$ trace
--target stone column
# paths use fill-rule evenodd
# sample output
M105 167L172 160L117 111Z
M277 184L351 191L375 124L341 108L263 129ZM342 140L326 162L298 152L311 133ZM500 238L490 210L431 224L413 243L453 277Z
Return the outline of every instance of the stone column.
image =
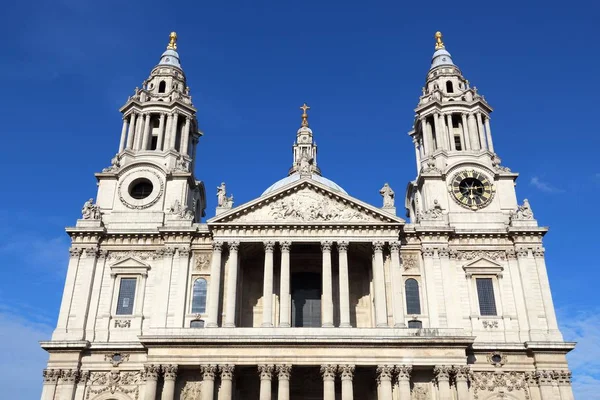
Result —
M89 380L90 372L85 370L79 372L79 377L78 377L76 386L74 399L76 400L80 399L84 399L84 395L88 380Z
M260 389L259 400L271 400L272 385L271 384L272 377L272 373L274 369L274 365L258 365L258 371L260 375Z
M489 151L494 152L493 142L492 139L491 130L490 126L489 117L486 117L485 120L486 140L487 138L488 147Z
M136 121L136 115L133 111L130 115L130 122L127 137L127 141L126 148L128 149L132 149L134 141L134 136Z
M61 400L72 400L75 389L76 381L78 379L79 373L77 369L64 369L60 371L60 377L58 382L60 397Z
M226 295L226 309L224 327L235 327L236 306L237 298L236 294L237 290L237 280L239 265L238 255L239 241L228 242L229 248L229 256Z
M275 243L272 241L264 241L265 252L264 267L263 292L263 316L262 327L272 327L273 325L272 319L273 301L273 252Z
M437 300L436 295L437 293L435 285L434 268L433 256L435 252L434 248L427 246L423 246L422 249L424 275L424 284L426 291L427 312L429 317L429 326L434 328L440 326ZM423 305L421 305L421 313L424 314Z
M60 332L65 335L66 333L67 326L74 293L74 288L77 272L80 267L81 257L83 253L83 249L70 247L69 252L70 256L68 264L67 273L64 286L61 304L55 333ZM55 370L47 370L51 372Z
M346 241L341 241L337 243L339 259L339 285L340 307L340 327L351 327L350 318L350 298L349 294L350 290L349 283L348 260L347 250L349 243Z
M166 114L165 113L161 113L160 115L158 133L156 150L159 151L163 150L163 142L165 126L165 118Z
M155 400L156 396L158 375L160 370L160 366L151 364L144 366L144 379L145 381L144 400Z
M173 400L175 393L175 386L178 369L178 365L163 365L162 368L164 380L162 395L161 400Z
M415 149L415 156L417 168L417 174L420 170L420 161L421 163L420 156L420 152L418 147L418 143L417 139L413 138L413 142Z
M291 365L277 365L278 381L278 400L290 400L290 387Z
M133 146L134 150L139 150L141 146L143 129L144 127L144 114L140 114L136 122L134 141Z
M405 327L405 318L404 313L402 283L403 283L402 274L402 268L400 264L400 254L399 256L400 244L399 240L398 241L390 242L391 262L392 297L394 327Z
M335 377L337 369L337 365L322 365L320 371L322 375L323 379L323 389L324 393L323 400L335 400Z
M456 150L455 142L454 137L454 132L452 120L452 114L446 114L447 126L448 136L447 136L450 143L450 149L452 150Z
M398 380L399 396L401 400L411 400L410 379L412 371L412 365L401 365L396 367L396 369L398 376Z
M506 251L506 255L510 278L514 294L516 309L519 310L527 310L525 303L524 291L520 277L519 267L518 265L516 252L513 248ZM526 312L517 312L517 316L519 327L520 338L524 342L529 340L529 324Z
M532 400L542 400L538 381L537 373L535 372L529 372L525 374L525 378L528 386L531 399Z
M201 365L201 370L203 377L201 395L201 400L214 400L214 385L215 375L217 371L217 367L214 365Z
M451 400L451 396L449 378L451 367L447 366L434 366L434 374L435 374L439 392L439 400Z
M291 241L280 242L281 256L280 286L280 316L279 327L291 327L291 309L290 286L291 283L290 278L290 251Z
M548 327L549 331L558 332L558 325L550 287L544 255L544 249L540 246L533 249L532 252L536 266L538 279L539 279L543 304Z
M190 132L190 117L186 117L185 124L182 135L181 140L180 151L183 155L187 155L188 153L188 148Z
M221 260L222 242L213 242L213 250L211 266L211 271L209 287L208 308L207 324L206 325L207 328L213 328L218 327L218 316L220 293L221 265Z
M331 254L331 248L332 242L328 241L321 242L322 254L322 323L322 327L333 327L333 298Z
M554 376L553 371L549 370L540 370L536 372L540 390L541 398L544 400L550 399L553 400L557 398L554 395L554 390L553 386Z
M574 400L574 398L571 381L572 373L567 370L562 371L555 371L555 378L557 381L559 389L561 400Z
M482 151L487 149L484 131L481 113L476 113L477 126L479 137L479 139L481 146Z
M392 380L394 369L394 367L390 365L378 365L376 370L378 387L379 400L392 400Z
M162 150L165 151L169 150L169 146L171 139L172 128L171 130L174 113L168 113L167 118L164 135L164 139L163 146Z
M461 115L462 122L462 126L463 138L466 150L471 150L472 148L470 141L469 131L468 126L467 120L467 116L464 112Z
M233 378L235 366L233 365L221 365L219 367L221 379L221 384L219 394L219 400L232 400L233 391L232 388Z
M148 150L149 137L150 133L150 128L151 114L149 113L145 115L144 129L143 134L141 142L141 150Z
M517 258L518 270L520 274L520 278L522 285L523 295L526 307L529 326L530 330L534 331L539 329L538 311L538 303L531 290L530 289L533 285L530 272L532 268L535 268L534 261L529 258L529 249L524 246L515 246L515 253Z
M78 272L77 270L76 284L73 291L73 298L70 312L76 316L69 321L69 330L72 340L76 334L78 339L82 341L85 337L85 330L89 308L90 294L92 293L93 281L99 255L99 251L97 247L90 247L83 250L83 257L80 258Z
M178 119L179 115L176 111L173 115L172 121L170 129L171 130L169 138L169 149L175 149L176 141L176 137L178 129Z
M458 397L457 400L469 400L470 398L469 394L468 381L470 373L470 370L468 366L458 366L453 368L453 371L455 375L456 387Z
M57 382L61 372L60 370L52 369L44 369L43 374L43 385L41 397L41 400L54 400L56 389Z
M119 149L119 153L123 151L125 147L127 131L128 123L127 117L123 117L123 122L121 134L120 139Z
M476 122L474 114L470 113L472 114L469 114L467 119L468 123L468 127L469 137L471 145L472 150L478 150L481 148L480 144L480 140L478 136Z
M341 387L342 391L341 400L353 400L353 376L355 369L355 365L341 365L337 368L341 375Z
M376 241L373 244L374 253L373 268L373 272L375 303L376 325L378 327L388 327L387 318L386 304L385 281L384 273L383 250L384 242Z

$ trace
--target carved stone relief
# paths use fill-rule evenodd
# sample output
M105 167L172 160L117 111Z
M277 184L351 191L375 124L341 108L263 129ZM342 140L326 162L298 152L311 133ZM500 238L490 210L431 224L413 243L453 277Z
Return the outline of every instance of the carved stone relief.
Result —
M195 258L195 271L202 272L206 272L209 270L211 259L211 255L207 253L203 254L197 254Z
M431 398L429 392L428 386L425 384L421 384L415 383L415 384L412 390L412 400L430 400Z
M476 400L482 399L480 392L494 392L499 393L523 391L525 399L529 400L529 392L525 373L512 371L510 372L474 372L472 381L473 395L473 399Z
M181 392L181 400L201 400L201 391L202 381L193 381L195 382L187 381Z
M131 396L135 400L137 400L139 396L139 385L141 382L141 372L137 371L127 372L112 371L108 372L90 372L89 385L86 395L86 399L89 399L92 394L97 395L102 393L109 392L113 394L117 392L123 393Z
M450 258L460 260L474 260L480 258L487 258L493 260L506 260L506 252L501 250L482 250L472 251L452 250L450 253Z

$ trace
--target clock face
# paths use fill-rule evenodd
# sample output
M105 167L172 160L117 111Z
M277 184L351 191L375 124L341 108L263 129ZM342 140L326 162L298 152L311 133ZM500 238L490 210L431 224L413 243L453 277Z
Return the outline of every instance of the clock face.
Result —
M487 206L490 202L493 196L495 190L492 184L486 176L479 172L472 170L465 170L456 174L451 183L450 189L456 201L464 207L473 209L474 210Z

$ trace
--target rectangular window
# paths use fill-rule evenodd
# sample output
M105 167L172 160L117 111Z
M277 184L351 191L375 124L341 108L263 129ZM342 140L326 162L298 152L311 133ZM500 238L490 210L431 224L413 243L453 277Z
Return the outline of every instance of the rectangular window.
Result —
M454 138L455 145L455 149L458 151L462 150L462 148L461 137L459 135L455 135Z
M485 316L496 316L497 314L492 278L477 278L476 283L479 302L480 315Z
M122 278L120 281L120 285L116 313L118 315L132 315L133 311L134 299L136 288L137 278Z

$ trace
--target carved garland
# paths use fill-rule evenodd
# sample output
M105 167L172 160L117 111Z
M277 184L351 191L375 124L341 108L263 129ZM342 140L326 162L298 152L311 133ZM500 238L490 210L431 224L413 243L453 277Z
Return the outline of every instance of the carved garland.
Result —
M474 372L472 381L473 395L474 400L479 400L481 391L493 392L497 391L501 393L517 391L524 391L524 395L526 400L530 399L529 391L528 387L526 373L512 371L510 372L502 372L498 373L494 372Z
M89 399L91 394L98 395L107 392L113 393L118 392L128 395L133 396L134 400L137 400L139 396L139 385L141 382L142 375L140 371L132 372L126 372L112 371L110 372L91 372L89 376L90 383L85 398Z

